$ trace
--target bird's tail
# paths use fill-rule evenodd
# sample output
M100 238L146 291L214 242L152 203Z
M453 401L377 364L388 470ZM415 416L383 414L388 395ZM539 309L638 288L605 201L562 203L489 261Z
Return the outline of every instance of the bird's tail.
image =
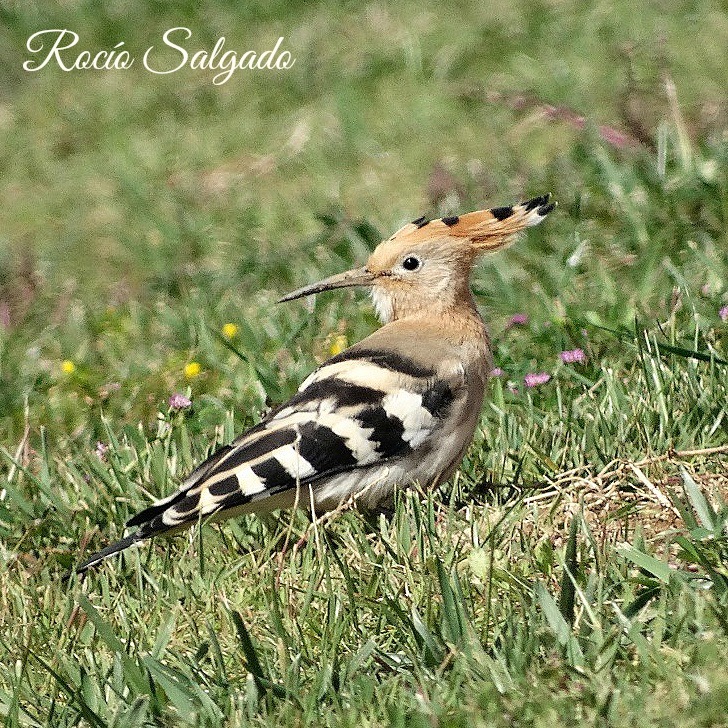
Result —
M80 574L97 565L106 558L122 551L141 540L137 531L93 554L80 565L76 569L76 573Z
M165 522L163 517L166 510L183 500L188 493L216 460L229 451L231 447L227 446L222 448L211 458L198 467L187 477L182 485L177 491L147 507L127 521L126 528L137 527L135 531L116 542L93 554L76 568L76 573L82 573L100 563L107 558L151 537L164 533L176 532L185 525L189 525L197 520L197 515L193 514L186 522L180 521L173 525Z
M172 530L169 525L163 524L161 515L157 513L149 513L152 517L147 520L142 518L147 511L156 511L156 506L152 506L133 518L127 525L139 525L139 529L93 554L89 557L76 568L76 573L80 574L97 565L107 558L121 552L130 547L153 536Z

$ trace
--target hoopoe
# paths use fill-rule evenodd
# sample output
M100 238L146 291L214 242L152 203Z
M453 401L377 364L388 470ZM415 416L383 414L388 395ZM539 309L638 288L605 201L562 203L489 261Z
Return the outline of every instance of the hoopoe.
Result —
M395 487L416 483L433 488L448 479L458 466L473 437L482 407L487 377L492 366L489 337L470 290L470 273L479 254L504 247L519 230L538 224L556 205L545 195L517 204L432 220L421 217L406 225L375 249L365 266L336 275L283 296L279 303L337 288L367 286L384 327L320 365L301 385L292 399L269 412L257 425L218 450L190 474L176 492L138 513L126 525L137 530L93 555L78 567L79 572L144 539L192 525L202 519L220 520L247 512L260 512L299 505L320 512L330 511L352 497L367 510L388 503Z

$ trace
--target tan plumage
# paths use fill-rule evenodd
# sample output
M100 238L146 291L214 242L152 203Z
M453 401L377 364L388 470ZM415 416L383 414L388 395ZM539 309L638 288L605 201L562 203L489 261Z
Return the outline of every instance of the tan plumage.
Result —
M298 290L280 300L286 301L338 287L369 286L377 312L385 325L365 339L324 363L303 382L296 396L267 415L263 421L211 456L186 479L178 491L132 518L127 525L138 530L87 559L79 568L79 572L140 540L195 523L202 517L226 518L236 514L301 504L323 512L358 494L365 508L389 502L395 487L418 483L428 488L444 482L458 466L477 426L491 361L490 342L468 285L473 266L479 254L503 247L519 230L539 223L555 206L546 195L515 205L429 221L421 218L405 226L377 247L364 267L342 273Z

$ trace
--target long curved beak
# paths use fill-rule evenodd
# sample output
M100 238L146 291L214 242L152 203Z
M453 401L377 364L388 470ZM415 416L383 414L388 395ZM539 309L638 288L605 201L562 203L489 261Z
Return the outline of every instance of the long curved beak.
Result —
M364 267L351 270L330 277L316 283L298 289L284 296L278 300L278 303L289 301L306 296L337 288L357 286L368 286L373 284L375 276Z

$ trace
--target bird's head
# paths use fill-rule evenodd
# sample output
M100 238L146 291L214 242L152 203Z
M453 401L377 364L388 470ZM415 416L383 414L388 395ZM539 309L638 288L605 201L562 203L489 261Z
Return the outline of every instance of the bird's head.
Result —
M385 323L423 312L429 313L450 309L462 300L470 301L469 282L471 269L480 254L501 248L508 244L521 229L538 224L557 204L549 201L549 194L511 206L487 209L462 215L431 220L420 218L404 226L375 249L364 267L344 272L297 290L281 298L282 302L336 288L356 286L369 286L379 318Z

